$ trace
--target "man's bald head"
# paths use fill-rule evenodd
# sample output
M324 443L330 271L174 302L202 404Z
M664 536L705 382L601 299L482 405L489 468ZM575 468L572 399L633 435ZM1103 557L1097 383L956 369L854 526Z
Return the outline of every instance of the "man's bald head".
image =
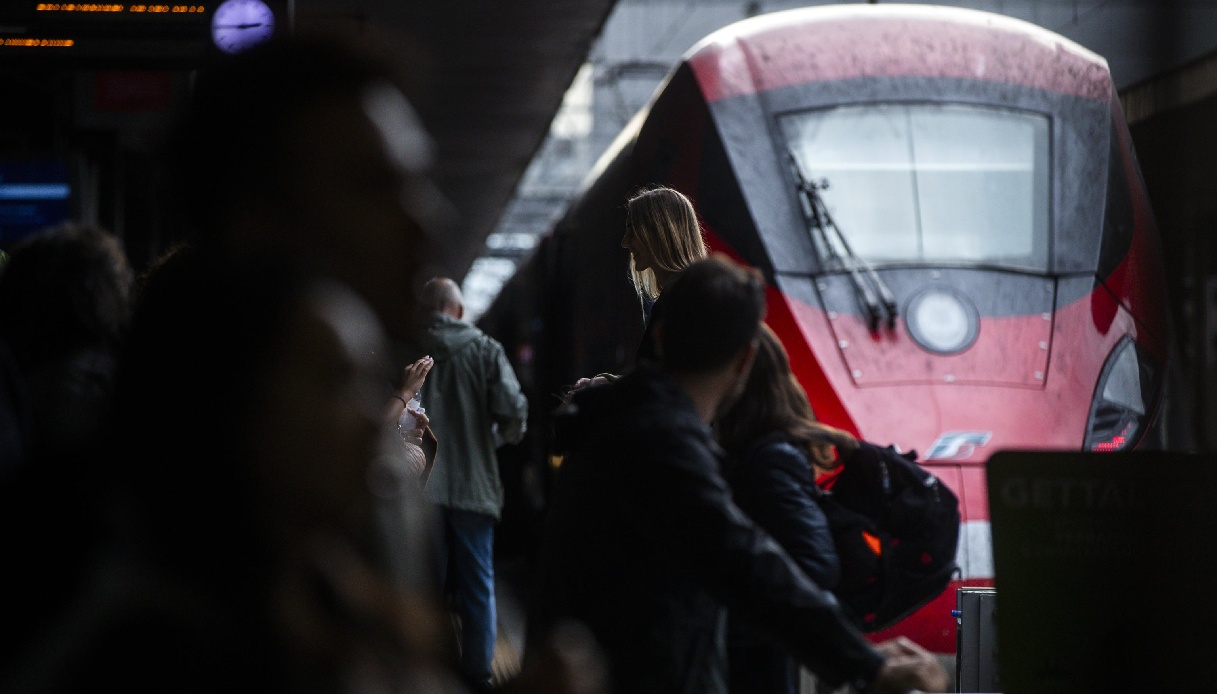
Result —
M463 316L463 297L459 287L452 279L441 277L431 278L424 286L421 295L421 302L424 310L443 313L459 319Z

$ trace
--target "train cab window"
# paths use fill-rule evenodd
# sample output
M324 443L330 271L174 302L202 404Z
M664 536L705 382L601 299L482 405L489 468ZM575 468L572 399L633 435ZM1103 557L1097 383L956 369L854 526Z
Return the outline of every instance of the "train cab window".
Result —
M816 192L855 254L874 264L986 264L1047 272L1049 223L1049 121L1042 115L983 107L935 104L884 104L841 107L790 114L779 118L780 127L805 179L815 184ZM829 234L817 242L832 258L845 256L836 239Z

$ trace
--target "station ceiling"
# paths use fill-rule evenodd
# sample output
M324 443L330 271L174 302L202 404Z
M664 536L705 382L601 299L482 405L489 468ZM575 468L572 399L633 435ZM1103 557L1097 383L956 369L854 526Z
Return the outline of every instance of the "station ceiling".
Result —
M442 243L437 272L462 278L497 222L522 175L545 136L565 92L588 53L615 0L295 0L297 23L370 23L403 39L421 77L412 98L438 149L437 183L456 209L459 218Z

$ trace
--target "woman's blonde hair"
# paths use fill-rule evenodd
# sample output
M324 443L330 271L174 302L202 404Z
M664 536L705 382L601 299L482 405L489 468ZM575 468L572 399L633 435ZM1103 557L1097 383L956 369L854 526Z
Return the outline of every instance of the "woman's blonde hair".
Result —
M626 231L633 236L651 259L653 266L670 273L678 272L697 260L705 258L708 253L692 203L681 192L665 187L656 187L641 192L630 198L627 204ZM630 266L631 279L639 295L654 300L659 296L660 287L652 268L638 272L631 255Z

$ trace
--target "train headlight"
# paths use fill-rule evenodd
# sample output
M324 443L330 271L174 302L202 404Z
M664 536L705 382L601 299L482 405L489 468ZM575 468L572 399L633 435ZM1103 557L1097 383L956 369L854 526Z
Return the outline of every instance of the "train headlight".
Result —
M904 318L910 335L917 344L929 351L940 354L951 354L963 351L974 343L978 334L979 321L977 311L967 298L946 288L935 287L923 290L910 299Z
M1159 370L1146 353L1130 337L1125 337L1112 352L1104 366L1097 385L1088 423L1084 449L1089 451L1112 452L1132 447L1144 433L1152 414Z

